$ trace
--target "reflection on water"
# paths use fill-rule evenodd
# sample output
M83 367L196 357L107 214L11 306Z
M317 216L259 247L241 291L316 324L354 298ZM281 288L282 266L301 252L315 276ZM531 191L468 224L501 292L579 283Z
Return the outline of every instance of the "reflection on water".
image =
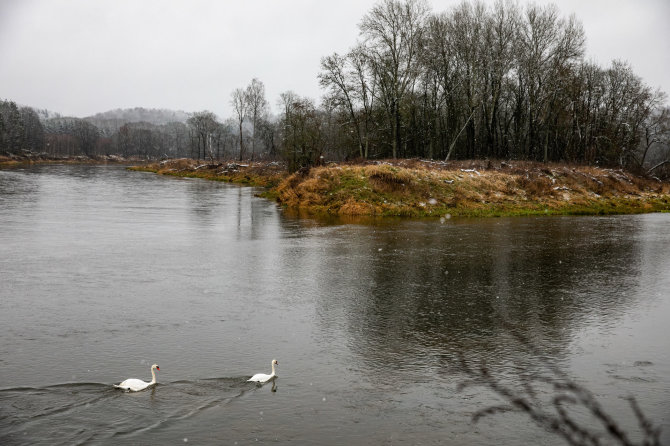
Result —
M301 444L370 444L400 442L430 444L561 444L558 438L534 426L521 415L499 415L473 426L471 414L499 401L485 389L456 390L463 377L454 363L459 354L486 363L501 376L512 378L539 359L509 336L509 325L537 343L541 355L595 391L614 416L623 421L631 417L622 395L635 394L649 417L664 427L663 439L670 440L670 347L665 328L670 311L670 216L666 214L593 218L554 218L423 221L384 220L368 224L336 224L286 216L272 203L254 197L254 189L204 181L176 179L125 171L116 167L49 166L31 169L0 171L0 323L3 327L0 360L0 438L15 444L51 443L55 431L65 444L84 441L126 443L190 440L199 443L291 442ZM155 362L162 364L157 388L128 395L110 387L125 377L145 372ZM244 381L276 356L282 366L277 386L258 387Z

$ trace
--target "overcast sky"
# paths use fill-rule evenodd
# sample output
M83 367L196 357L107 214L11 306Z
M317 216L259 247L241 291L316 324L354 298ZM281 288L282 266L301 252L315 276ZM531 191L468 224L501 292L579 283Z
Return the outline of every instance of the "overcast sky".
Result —
M375 0L239 0L235 1L193 0L0 0L0 99L9 99L21 104L81 117L112 109L133 107L164 108L188 111L211 110L224 119L231 116L230 96L233 89L246 86L255 76L265 84L267 98L274 110L280 93L289 90L318 100L322 95L317 79L321 57L337 52L345 53L358 39L358 24L365 13L375 4ZM628 61L647 84L670 93L670 0L555 0L565 17L574 12L582 22L587 36L587 57L605 67L615 58ZM434 12L446 11L461 0L428 0Z

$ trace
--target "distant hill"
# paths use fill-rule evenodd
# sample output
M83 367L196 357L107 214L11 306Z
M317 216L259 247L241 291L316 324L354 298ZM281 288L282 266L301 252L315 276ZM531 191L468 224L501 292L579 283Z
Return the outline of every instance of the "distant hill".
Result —
M70 133L72 132L76 122L80 120L79 118L71 117L65 117L55 114L42 121L43 127L45 132L48 133L60 134L65 133ZM45 115L40 115L38 116L42 117Z
M161 125L173 122L180 122L185 123L190 115L183 111L179 111L164 109L148 109L140 107L126 109L117 109L95 114L95 115L84 118L88 121L94 123L97 121L120 121L124 123L142 122L146 122L157 125Z
M173 122L185 123L190 115L183 111L179 111L164 109L150 109L139 107L126 109L117 109L95 114L83 119L93 124L100 129L103 135L110 136L117 131L123 125L129 123L147 123L155 125L164 125Z
M44 122L50 119L56 118L60 118L62 117L60 113L54 112L50 110L44 109L37 109L33 108L33 109L39 118L41 122Z

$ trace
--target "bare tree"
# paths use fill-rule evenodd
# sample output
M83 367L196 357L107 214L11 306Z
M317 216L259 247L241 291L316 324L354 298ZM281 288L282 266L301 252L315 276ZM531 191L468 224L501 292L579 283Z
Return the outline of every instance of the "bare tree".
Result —
M459 83L457 79L457 65L454 53L453 36L450 30L450 16L446 13L441 13L430 17L426 24L422 42L421 63L423 69L422 82L425 97L424 101L428 117L427 121L428 157L433 159L438 146L443 150L455 124L458 114L455 109L455 90Z
M284 109L281 125L282 131L281 140L283 157L288 163L289 171L293 172L304 167L308 168L320 161L323 145L322 118L319 111L315 106L312 100L308 98L301 98L290 91L280 94L280 103Z
M514 54L516 38L521 21L521 16L519 8L511 2L504 3L498 0L495 4L491 13L488 18L484 35L485 73L485 90L484 97L488 98L483 104L483 124L486 134L486 143L496 158L505 157L509 153L503 148L503 138L501 132L496 131L501 120L501 113L503 96L507 86L506 82L513 70L515 59Z
M277 104L282 110L283 114L280 122L280 126L282 145L282 154L289 162L289 166L295 166L297 163L297 156L295 151L290 153L286 148L286 142L292 139L297 139L296 135L297 131L295 127L291 125L292 118L294 110L294 104L300 100L299 96L294 92L289 90L280 94Z
M187 121L192 128L197 139L198 155L198 159L200 159L200 147L202 147L203 158L209 156L210 160L213 160L214 156L212 148L212 137L219 125L213 112L206 111L202 111L193 114Z
M252 122L252 134L251 141L252 145L251 160L253 162L255 151L256 131L260 121L263 118L267 111L267 102L265 98L265 88L263 83L259 79L254 78L246 89L245 93L246 111Z
M395 0L382 0L364 17L359 27L376 81L379 98L386 111L391 131L392 157L397 158L401 137L400 133L401 119L400 103L412 89L419 73L419 52L424 23L429 13L429 8L425 0L407 0L403 2Z
M670 107L663 107L655 110L644 124L644 131L641 144L640 166L644 168L650 153L653 165L647 168L647 173L651 174L656 170L670 163ZM665 151L665 156L663 156L663 151Z
M354 97L358 101L361 117L363 142L364 140L363 158L368 158L369 154L369 149L372 127L373 114L375 106L375 88L369 64L363 46L359 44L350 51L347 56L351 69L349 73L351 80L351 84L355 86L353 91Z
M92 156L100 133L97 127L87 121L80 119L75 119L73 122L73 134L79 143L80 150L88 157Z
M289 120L294 103L300 99L298 95L294 92L289 90L280 94L280 98L278 99L277 104L282 110L284 120Z
M526 8L525 18L520 28L518 45L519 49L518 59L520 80L524 87L521 91L525 93L524 104L527 108L527 126L526 157L531 158L541 158L546 162L549 158L549 125L556 112L562 108L560 102L561 84L563 84L571 68L583 55L585 38L581 24L572 16L567 20L561 18L555 5L551 4L547 6L530 5Z
M370 125L373 109L373 99L374 95L373 82L370 78L370 68L364 48L358 45L344 57L336 53L321 60L321 72L318 77L321 86L328 89L328 103L343 111L348 117L346 124L351 128L356 137L356 142L359 156L364 159L368 157L369 151L369 141Z
M266 117L264 117L258 121L258 130L257 134L260 139L263 143L270 157L275 158L277 154L276 135L278 127L278 123L273 119Z
M329 89L331 103L338 107L344 108L349 116L351 125L355 131L360 158L364 158L363 143L363 139L361 133L361 128L358 117L357 109L354 102L354 87L351 83L349 77L346 72L347 58L334 53L333 55L326 57L321 60L321 73L318 75L321 87Z
M459 118L465 120L461 130L467 133L467 157L473 158L479 155L477 140L483 103L487 100L485 75L486 67L485 45L484 41L487 25L486 20L487 16L485 6L482 2L467 3L463 2L454 10L448 25L448 31L451 35L451 45L456 61L456 84L454 88L457 94L455 98L465 112L460 114ZM452 148L458 137L458 133L452 144Z
M239 88L233 91L231 97L231 104L233 107L236 116L239 129L239 144L240 148L239 155L239 160L242 161L244 152L243 139L243 124L244 120L247 115L247 104L245 91Z
M24 137L23 139L25 148L31 151L42 151L44 147L44 132L43 127L36 112L31 107L21 107L20 111L23 124Z
M188 127L184 124L180 122L171 122L165 125L165 131L168 138L166 146L167 154L172 157L187 156L185 149L187 145Z

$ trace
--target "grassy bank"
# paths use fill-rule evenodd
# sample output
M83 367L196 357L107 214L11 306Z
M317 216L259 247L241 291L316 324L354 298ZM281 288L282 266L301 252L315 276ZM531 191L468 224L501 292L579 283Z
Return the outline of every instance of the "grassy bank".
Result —
M269 192L279 184L287 175L286 168L282 164L274 162L256 163L239 163L232 162L212 164L203 163L189 159L177 159L130 167L129 170L152 172L164 175L189 178L201 178L216 181L222 181L266 188Z
M670 183L639 177L621 170L559 164L516 162L461 161L448 163L416 160L403 160L357 164L329 164L289 175L280 163L240 163L204 164L189 160L173 160L132 169L184 177L195 177L246 184L266 188L265 196L276 200L283 206L313 215L438 217L449 216L492 216L561 214L578 215L621 214L670 211Z

